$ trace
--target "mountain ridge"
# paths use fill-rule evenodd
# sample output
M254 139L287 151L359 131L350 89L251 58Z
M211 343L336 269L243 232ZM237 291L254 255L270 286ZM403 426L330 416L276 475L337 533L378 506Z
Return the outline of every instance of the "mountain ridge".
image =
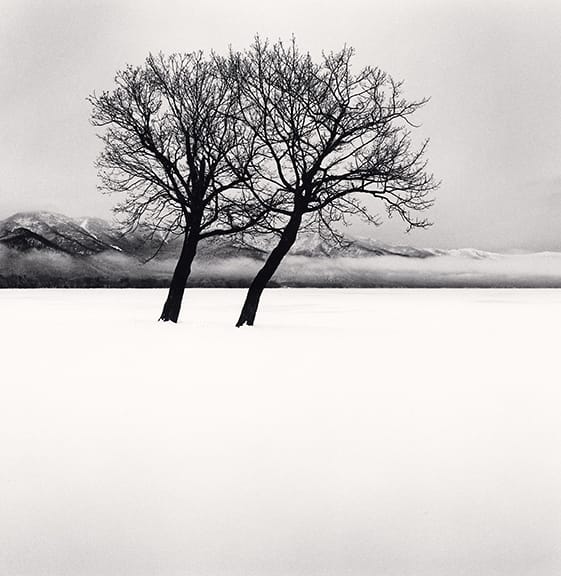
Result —
M115 225L101 218L87 217L72 218L56 212L40 211L16 212L0 222L0 244L20 251L35 250L53 250L77 257L90 256L103 253L120 253L143 260L152 257L156 253L159 260L177 257L182 241L175 237L162 244L161 239L149 237L147 229L139 229L125 234ZM411 258L427 258L450 255L481 259L495 257L495 253L469 248L449 250L422 248L400 245L392 245L370 238L348 236L341 243L327 242L316 234L302 234L291 250L290 255L314 258L392 256ZM245 257L263 260L271 247L271 241L241 242L235 238L224 237L201 242L197 257L205 259Z
M341 242L327 242L317 234L301 235L268 286L297 287L386 288L491 287L561 287L561 252L550 253L510 255L471 249L441 250L389 244L371 238L347 237ZM161 238L151 237L145 227L125 234L119 228L103 219L87 217L73 218L57 213L40 211L36 212L20 212L0 221L0 287L89 287L168 287L183 241L176 236L162 244ZM271 249L273 240L261 238L249 242L230 236L201 241L189 280L190 286L213 287L245 287L249 285Z

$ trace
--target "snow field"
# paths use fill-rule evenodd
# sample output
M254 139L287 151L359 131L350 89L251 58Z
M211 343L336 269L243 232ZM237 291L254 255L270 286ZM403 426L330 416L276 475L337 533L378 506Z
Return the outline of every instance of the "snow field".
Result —
M166 293L161 290L5 290L0 292L2 372L0 390L0 573L10 575L275 575L552 575L561 571L561 458L561 389L559 385L558 327L561 319L561 292L550 290L352 290L275 289L264 292L255 328L234 328L245 290L189 289L179 325L156 323Z

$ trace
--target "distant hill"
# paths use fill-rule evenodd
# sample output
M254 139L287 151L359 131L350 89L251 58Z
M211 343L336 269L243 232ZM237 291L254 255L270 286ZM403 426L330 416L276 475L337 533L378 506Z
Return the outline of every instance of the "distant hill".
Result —
M17 213L0 222L0 287L164 287L168 285L181 247L181 239L176 237L165 241L142 228L125 234L118 227L100 218L73 218L60 214L42 211ZM393 287L453 287L476 286L561 287L561 254L551 253L510 256L471 249L439 250L390 245L370 238L347 238L341 243L327 242L314 234L303 234L299 239L275 276L272 284L278 286ZM247 286L266 257L271 247L270 242L262 240L247 244L231 236L204 241L200 244L190 283L196 286Z
M38 211L17 213L0 222L0 244L21 251L32 250L52 250L78 257L107 253L119 253L143 259L150 257L160 248L157 258L164 259L176 256L180 249L181 239L173 238L161 245L161 237L151 237L148 230L142 228L125 234L115 225L101 218L74 218L51 212ZM342 243L328 242L313 234L300 235L290 254L315 258L382 256L390 255L411 258L425 258L450 254L464 255L475 258L491 257L492 253L468 249L450 251L390 245L370 238L346 238ZM206 259L243 257L263 259L271 246L266 242L242 243L230 236L206 241L200 244L198 257Z
M156 248L156 241L148 239L144 230L125 235L118 229L103 219L97 218L71 218L64 215L50 212L39 211L17 213L0 222L0 244L8 245L22 251L33 249L46 249L58 251L74 256L89 256L106 252L119 252L131 255L141 256L152 248ZM9 238L17 233L20 239L16 244Z

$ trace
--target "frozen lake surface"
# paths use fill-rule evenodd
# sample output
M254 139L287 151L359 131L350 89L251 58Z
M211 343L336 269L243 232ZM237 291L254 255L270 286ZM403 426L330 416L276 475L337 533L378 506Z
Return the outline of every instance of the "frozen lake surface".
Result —
M179 325L156 323L166 293L162 290L0 290L2 366L0 376L0 573L9 576L225 575L264 576L354 575L445 576L550 576L561 573L561 400L559 346L561 290L356 290L277 289L265 291L255 328L234 328L245 290L189 289Z

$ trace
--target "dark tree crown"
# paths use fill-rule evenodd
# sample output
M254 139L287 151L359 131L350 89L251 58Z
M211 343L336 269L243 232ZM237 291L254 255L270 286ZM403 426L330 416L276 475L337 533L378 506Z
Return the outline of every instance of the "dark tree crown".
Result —
M101 136L104 148L97 161L102 190L123 193L125 198L116 208L128 227L133 228L142 223L167 234L182 234L196 223L201 238L241 231L250 227L262 214L248 186L250 160L256 162L253 136L242 123L236 109L240 104L231 83L220 74L213 58L199 52L181 55L150 55L143 66L128 66L115 76L115 89L88 98L93 107L92 124L105 129Z
M408 101L402 96L402 85L377 68L367 67L355 74L350 68L354 50L345 46L340 52L325 54L316 63L309 54L299 52L294 40L288 44L281 42L271 44L258 38L244 53L233 52L221 63L236 83L242 123L250 129L260 161L251 167L256 177L252 180L252 190L261 203L270 209L265 229L282 230L288 217L299 210L305 217L301 227L313 226L321 233L327 232L339 236L337 223L346 223L349 216L356 215L376 224L380 221L363 200L373 198L383 202L390 217L396 214L406 222L408 228L429 226L429 221L416 215L432 205L431 193L438 185L426 170L426 142L414 150L411 141L412 117L428 100Z

